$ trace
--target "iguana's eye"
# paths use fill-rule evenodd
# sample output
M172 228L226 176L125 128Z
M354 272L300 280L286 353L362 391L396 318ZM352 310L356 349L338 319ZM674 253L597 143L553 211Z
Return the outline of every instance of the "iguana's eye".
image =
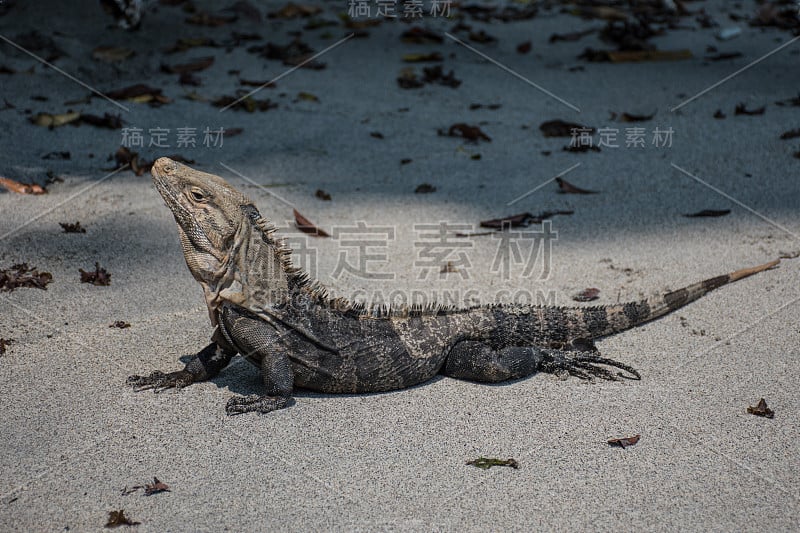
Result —
M203 190L197 187L192 187L189 192L192 199L197 202L204 202L208 200Z

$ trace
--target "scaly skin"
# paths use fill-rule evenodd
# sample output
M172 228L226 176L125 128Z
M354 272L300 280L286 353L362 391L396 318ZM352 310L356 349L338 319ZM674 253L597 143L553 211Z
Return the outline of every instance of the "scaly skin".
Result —
M586 379L640 378L637 371L623 364L600 356L594 346L594 339L621 332L674 311L718 287L775 266L777 261L715 277L649 300L609 306L572 308L528 306L495 306L460 309L437 308L384 310L361 307L340 299L329 299L321 286L291 264L290 251L249 199L218 177L195 170L166 158L159 158L152 167L153 181L176 219L187 266L203 288L214 332L211 344L194 356L182 371L168 373L154 372L147 376L131 376L127 382L138 390L178 388L216 376L237 352L261 369L266 394L230 398L225 411L230 415L251 412L265 413L291 405L294 387L329 393L361 393L403 389L429 380L438 374L481 382L497 382L525 377L538 371L567 373ZM614 367L626 371L629 376L613 371Z

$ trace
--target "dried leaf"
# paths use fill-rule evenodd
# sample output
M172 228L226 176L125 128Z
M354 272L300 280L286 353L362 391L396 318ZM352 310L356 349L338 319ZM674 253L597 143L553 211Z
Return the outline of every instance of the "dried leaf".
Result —
M268 13L268 18L294 19L297 18L307 18L322 12L322 8L318 6L307 4L295 4L290 2L281 8L275 11Z
M124 509L120 509L119 511L109 511L108 521L105 526L107 528L114 528L123 525L131 526L140 524L140 522L130 520L124 513Z
M468 35L469 40L480 43L487 43L496 42L497 40L496 38L488 34L483 30L476 32L470 32Z
M5 177L0 177L0 185L10 191L21 194L30 194L35 195L46 194L47 190L43 187L37 184L23 184Z
M623 448L634 445L639 441L641 436L638 434L630 437L620 438L612 438L607 441L610 446L617 446Z
M615 51L597 50L588 48L578 57L593 62L611 62L616 63L633 62L656 61L671 61L688 59L693 57L691 51L687 49L673 50L629 50Z
M81 114L80 121L96 127L100 127L110 129L121 129L123 126L123 122L120 115L113 115L105 112L102 117L91 114Z
M500 104L485 104L487 105L476 103L474 103L469 105L469 110L475 110L485 108L491 110L495 110L500 108L503 106Z
M511 458L505 460L494 458L480 457L477 459L471 460L466 462L467 465L475 466L475 467L486 470L494 466L501 466L510 467L517 470L519 467L518 463L515 459Z
M329 193L321 189L317 189L315 193L315 196L319 199L325 201L331 201L332 197Z
M409 158L402 158L400 162L401 165L405 165L410 163L413 162L413 159Z
M593 301L599 299L600 290L596 288L587 288L575 294L572 298L575 301L582 302L586 302Z
M30 119L31 122L39 126L53 128L61 126L78 120L82 115L78 112L66 112L68 113L59 114L39 113L34 117Z
M436 62L443 61L443 56L438 52L432 52L428 53L414 53L404 54L401 59L405 62L415 63L416 62Z
M164 492L170 492L169 486L154 477L152 484L144 484L145 491L144 495L148 496Z
M568 194L596 194L599 192L580 188L559 177L555 178L555 179L559 187L559 193Z
M796 107L800 106L800 94L798 94L798 96L784 100L778 101L777 100L776 105L783 106L792 106Z
M790 139L800 137L800 128L796 129L795 129L787 131L782 134L781 133L780 139L787 140L785 139Z
M436 191L436 187L428 183L422 183L415 188L414 193L417 194L423 194L432 193Z
M174 74L183 74L185 73L201 71L206 69L213 65L214 61L214 56L208 56L195 59L188 63L170 65L162 64L161 67L162 72Z
M371 137L379 139L384 139L384 135L380 132L378 131L374 131L370 133L370 135Z
M747 413L771 419L774 418L774 411L769 408L764 398L761 398L756 407L749 406L747 409Z
M472 126L465 123L457 123L450 126L450 127L445 134L443 130L439 130L439 134L454 137L460 137L472 142L477 142L481 140L491 142L491 138L487 135L477 126Z
M303 232L319 237L331 237L328 233L321 229L317 227L295 209L293 211L295 220L295 224L298 229Z
M713 55L704 57L706 60L713 61L720 61L733 59L741 57L744 55L740 52L728 52L726 53L720 53Z
M651 120L655 116L656 112L649 115L636 114L625 112L618 114L612 111L611 116L611 120L617 120L617 119L621 122L642 122Z
M0 355L2 355L6 353L8 345L10 345L13 341L13 339L10 339L0 338Z
M243 133L244 129L242 128L230 128L224 130L224 134L225 138L232 137L236 136L242 133Z
M89 283L98 286L106 286L110 285L111 274L109 273L96 262L95 265L95 271L91 272L87 272L82 269L79 269L81 283Z
M10 269L0 271L0 291L10 292L17 288L38 288L46 290L46 285L52 282L52 275L48 272L39 272L37 268L29 268L26 263L12 265Z
M684 214L683 216L692 218L701 217L719 217L727 215L732 211L729 209L717 210L709 209L705 209L691 214Z
M152 163L144 160L139 160L138 152L134 152L124 146L120 146L117 151L112 157L116 163L115 170L129 165L131 169L138 177L142 175L150 170Z
M136 84L134 85L107 92L105 95L114 100L127 100L136 103L149 103L152 105L158 105L171 102L170 99L162 95L162 89L153 88L145 84Z
M80 222L76 221L75 223L59 223L65 233L86 233L86 229L82 227Z
M273 89L277 87L276 83L272 81L268 80L264 81L252 80L240 79L239 81L240 85Z
M118 320L108 326L111 328L126 329L131 327L131 324L127 322Z
M319 102L319 98L315 95L311 93L300 91L297 96L298 100L315 102Z
M518 53L522 54L526 54L530 52L532 48L532 44L530 40L524 42L517 45L516 49Z
M423 82L428 83L435 83L453 88L459 87L462 82L455 78L454 71L450 69L449 73L445 74L442 65L437 65L435 66L423 68Z
M272 102L269 98L261 100L248 96L243 98L228 95L217 98L210 103L217 107L224 107L231 106L230 109L237 110L242 110L251 113L257 111L267 111L278 107L277 102Z
M545 137L571 137L579 132L595 133L595 129L580 124L568 122L557 119L554 120L543 122L539 127Z
M766 105L759 108L751 109L747 109L746 105L745 103L741 103L736 106L735 111L735 115L748 115L752 116L757 115L763 115L766 109Z
M458 273L460 270L456 267L454 265L451 261L447 261L446 263L442 265L440 269L440 273Z
M719 109L714 113L713 118L718 119L725 119L726 117L726 115Z
M484 221L479 222L481 227L500 229L520 227L525 227L534 223L539 223L556 215L573 215L573 211L560 210L556 211L547 211L537 215L533 215L528 212L522 213L501 218Z
M109 63L120 62L134 55L135 52L131 49L123 47L109 47L102 46L95 48L92 52L92 59Z
M413 27L401 34L401 39L403 42L415 44L438 44L443 42L443 37L437 33L420 27Z
M71 153L68 151L52 151L42 156L42 159L49 160L55 159L66 160L71 160Z
M407 89L411 89L420 88L424 86L424 82L418 79L416 72L413 68L405 68L401 70L400 74L397 78L397 82L400 88Z

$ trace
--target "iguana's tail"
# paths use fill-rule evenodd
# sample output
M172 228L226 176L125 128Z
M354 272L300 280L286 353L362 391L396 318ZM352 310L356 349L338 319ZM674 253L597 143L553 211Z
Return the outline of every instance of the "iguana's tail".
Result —
M583 317L591 338L598 338L630 329L679 309L685 305L698 299L707 293L719 287L771 268L779 264L779 259L755 267L738 270L729 274L707 279L661 296L641 301L602 307L583 308Z

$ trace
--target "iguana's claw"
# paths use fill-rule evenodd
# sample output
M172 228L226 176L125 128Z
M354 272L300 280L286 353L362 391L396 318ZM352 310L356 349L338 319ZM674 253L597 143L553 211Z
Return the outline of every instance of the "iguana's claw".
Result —
M284 397L249 395L247 396L235 396L230 398L226 405L226 414L230 416L251 412L258 412L264 414L287 407L288 399Z
M167 373L156 371L152 372L149 376L132 375L127 378L127 383L133 387L136 392L144 390L152 389L157 393L170 388L180 389L193 383L193 378L192 374L184 370Z

